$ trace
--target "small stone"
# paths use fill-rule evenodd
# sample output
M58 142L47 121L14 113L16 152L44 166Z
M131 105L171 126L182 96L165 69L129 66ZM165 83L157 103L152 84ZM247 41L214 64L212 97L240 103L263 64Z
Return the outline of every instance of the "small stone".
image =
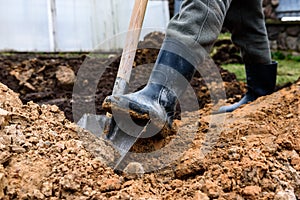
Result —
M59 66L57 71L56 72L56 77L60 85L61 84L63 86L72 86L74 83L75 79L75 75L74 71L70 68L66 66Z
M134 180L128 180L130 181L126 181L122 186L124 188L131 186L134 182Z
M274 200L297 200L297 199L293 191L289 190L285 190L287 191L280 191L275 195Z
M209 197L207 196L208 195L200 191L196 191L195 193L194 200L209 200Z
M45 146L50 146L51 144L51 142L50 141L46 141L44 142Z
M60 185L65 189L74 191L78 191L80 188L80 184L75 181L74 182L75 178L73 175L67 175L63 177L60 181Z
M5 110L0 108L0 116L6 116L10 113L9 112Z
M300 157L293 157L291 161L292 166L296 169L294 170L300 171Z
M258 186L246 186L243 191L243 193L245 196L256 197L261 193L261 188Z
M9 125L11 126L7 126L5 130L7 135L16 135L17 133L16 125Z
M58 107L55 105L51 105L50 110L51 112L56 113L60 111Z
M25 148L18 146L14 146L16 145L12 146L12 148L11 148L13 152L18 153L22 153L26 152Z
M61 151L65 150L65 144L63 142L59 142L57 143L56 143L54 147L58 152L63 152Z
M39 139L37 137L33 136L29 138L28 141L29 142L35 144L39 143Z
M140 163L136 162L132 162L128 164L124 170L124 176L129 179L133 179L138 178L143 176L145 172L143 167Z
M213 182L209 181L206 181L202 188L202 192L203 191L209 196L207 197L214 198L218 198L220 194L219 193L219 189L218 185Z
M100 187L100 191L104 192L113 190L117 190L121 188L121 180L117 178L109 178L111 179L107 179L103 181Z
M0 140L0 151L2 151L6 149L6 145L2 144Z
M35 189L34 189L33 193L33 197L35 197L35 199L44 199L45 197L39 190Z
M173 180L171 184L171 187L174 189L182 187L183 183L181 180L177 179L175 180Z
M0 143L5 146L1 147L3 148L6 148L10 145L12 140L12 136L8 135L4 135L0 137Z
M83 189L83 194L86 196L90 196L93 190L91 187L87 186L86 185Z
M57 137L58 135L58 133L54 131L50 131L49 134L54 135L52 136Z
M42 189L42 193L47 197L49 197L53 194L52 193L53 184L49 182L44 182L43 185Z

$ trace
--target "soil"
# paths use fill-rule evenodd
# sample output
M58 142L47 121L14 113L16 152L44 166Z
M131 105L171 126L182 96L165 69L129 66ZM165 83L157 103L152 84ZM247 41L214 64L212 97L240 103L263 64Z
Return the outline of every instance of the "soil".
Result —
M102 114L101 105L104 97L110 94L119 61L119 56L99 57L96 53L92 55L26 54L17 54L1 55L0 60L0 142L0 199L163 199L278 199L286 199L295 200L300 199L300 79L295 83L272 94L258 99L229 114L210 115L213 109L207 87L200 75L196 74L191 84L196 92L200 106L199 110L182 113L181 118L174 121L174 131L163 138L159 137L149 143L141 141L131 151L127 158L128 162L125 170L117 173L109 167L118 155L107 142L78 127L73 121L72 104L77 103L82 104L90 99L72 99L73 85L80 66L84 63L90 76L98 78L94 71L101 66L105 66L105 72L97 84L96 98L97 112ZM157 33L153 33L140 44L135 63L138 75L150 72L158 50L144 47L151 45L160 45L163 37ZM245 90L245 86L236 81L235 75L219 68L229 98L226 103L237 101ZM81 87L93 84L77 76ZM90 95L90 90L83 90L82 95ZM162 153L154 154L160 148ZM143 145L148 147L138 149ZM144 154L139 154L143 150Z
M180 122L184 128L177 135L188 135L189 127L195 126L194 120L198 121L196 134L190 146L181 156L177 157L173 164L155 172L144 173L139 163L131 163L123 174L117 174L104 164L105 156L113 157L112 151L107 147L104 155L97 154L96 146L89 148L89 144L96 143L92 135L78 127L65 118L63 113L56 105L44 105L40 106L34 103L22 104L18 95L0 83L0 149L0 199L7 199L300 199L300 136L299 132L300 108L300 79L296 84L265 97L260 98L256 101L228 115L218 115L217 118L225 117L224 123L210 122L212 108L208 106L198 111L200 117L195 119L198 113L191 112ZM97 146L103 148L105 144L100 139ZM219 135L215 135L217 128L223 125ZM135 177L128 172L139 172Z

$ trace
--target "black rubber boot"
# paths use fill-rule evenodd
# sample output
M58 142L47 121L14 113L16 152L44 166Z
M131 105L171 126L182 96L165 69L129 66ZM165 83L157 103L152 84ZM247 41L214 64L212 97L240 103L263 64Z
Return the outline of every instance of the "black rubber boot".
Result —
M147 120L156 121L155 123L163 124L167 123L171 127L178 97L184 92L189 82L192 78L195 72L195 67L189 62L181 56L163 49L160 52L147 84L143 89L134 93L116 96L110 96L105 99L102 106L105 110L110 111L115 109L119 111L129 113L132 118L140 120Z
M275 87L276 83L277 67L277 62L273 62L272 64L265 65L247 66L246 64L245 70L246 68L247 84L247 90L248 90L244 97L238 102L234 104L227 106L222 106L216 113L216 114L220 113L231 112L235 110L242 105L253 101L262 96L268 95L274 92Z

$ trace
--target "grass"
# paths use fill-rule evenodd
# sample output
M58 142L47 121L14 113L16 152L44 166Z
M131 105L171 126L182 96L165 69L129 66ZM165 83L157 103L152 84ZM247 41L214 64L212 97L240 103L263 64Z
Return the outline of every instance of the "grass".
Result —
M272 52L272 59L277 61L278 63L277 82L277 86L282 86L288 83L294 82L299 79L300 75L300 56L299 52L298 55L293 55L293 53L289 52L275 51L277 52ZM221 66L225 69L226 69L231 72L236 74L238 80L246 82L246 76L245 72L244 65L240 64L229 64ZM218 39L230 39L231 35L230 33L224 33L220 34Z
M286 83L295 82L300 76L300 57L298 56L292 56L288 55L284 56L283 55L278 53L274 53L272 58L278 62L277 83L278 86L282 86L286 84ZM223 68L227 70L236 74L238 80L246 82L246 78L244 66L240 64L229 64L227 65L222 65ZM280 54L280 57L276 56L276 54Z
M231 34L228 32L223 33L219 34L218 39L231 39Z
M225 64L227 65L222 65L222 69L223 68L235 74L238 80L238 81L242 81L245 82L246 80L245 70L244 65L240 64Z
M291 60L278 60L279 65L277 75L277 84L280 86L285 84L289 82L293 82L297 80L300 76L300 63L299 61Z

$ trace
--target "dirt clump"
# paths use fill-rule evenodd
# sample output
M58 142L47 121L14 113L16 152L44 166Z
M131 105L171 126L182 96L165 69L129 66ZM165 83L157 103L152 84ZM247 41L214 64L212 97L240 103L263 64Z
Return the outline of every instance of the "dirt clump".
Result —
M59 66L56 72L55 73L57 81L58 81L58 85L61 85L63 87L72 87L74 85L75 79L76 78L75 75L74 71L70 68L65 66Z
M137 177L130 177L117 174L103 162L103 158L95 156L95 146L89 149L84 138L89 137L89 133L79 128L66 119L57 106L53 105L44 105L40 106L31 102L23 105L17 94L13 92L4 85L0 84L0 119L1 123L0 134L0 199L7 199L172 199L176 198L181 199L294 199L300 199L300 136L299 132L300 106L300 81L288 88L283 89L271 95L263 97L252 103L248 104L228 115L217 115L215 121L211 121L211 111L209 104L199 111L200 117L195 119L196 114L192 112L187 114L181 122L185 128L176 135L185 135L190 127L197 121L197 132L189 147L173 164L155 172L149 172ZM170 153L169 158L175 155Z

